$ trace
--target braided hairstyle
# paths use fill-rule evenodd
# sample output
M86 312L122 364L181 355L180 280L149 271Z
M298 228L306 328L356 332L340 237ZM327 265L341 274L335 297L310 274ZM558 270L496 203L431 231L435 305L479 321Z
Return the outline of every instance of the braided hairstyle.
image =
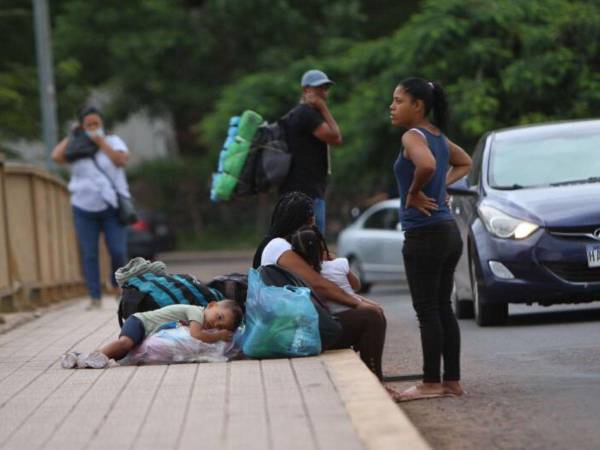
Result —
M261 259L263 251L267 244L273 239L278 237L285 238L304 226L309 225L314 217L313 200L305 194L297 191L292 191L281 196L275 206L272 214L270 227L267 234L256 250L253 261L253 267L256 268L261 265Z
M312 266L315 271L320 272L322 267L322 263L325 258L329 261L330 257L329 251L324 238L316 226L304 226L295 232L287 238L291 245L293 251L303 258L308 264Z

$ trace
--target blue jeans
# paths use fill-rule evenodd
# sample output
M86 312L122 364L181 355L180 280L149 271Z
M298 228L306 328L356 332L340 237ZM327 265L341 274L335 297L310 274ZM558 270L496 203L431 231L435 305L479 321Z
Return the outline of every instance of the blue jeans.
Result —
M315 223L317 227L323 236L325 236L326 224L326 203L324 198L313 198L313 206L315 218Z
M112 270L111 275L113 286L117 286L114 276L116 269L125 265L127 261L127 231L125 225L119 224L117 210L111 207L99 212L89 212L73 206L74 221L79 243L83 266L84 276L91 300L99 300L101 296L99 257L99 238L100 232L104 233L105 239L111 259Z

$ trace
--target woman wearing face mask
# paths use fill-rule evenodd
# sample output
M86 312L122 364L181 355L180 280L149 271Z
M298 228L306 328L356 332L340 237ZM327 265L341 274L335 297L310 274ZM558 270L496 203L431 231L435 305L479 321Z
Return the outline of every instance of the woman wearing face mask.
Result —
M100 232L104 234L112 264L112 282L115 287L114 271L125 265L127 257L127 227L119 222L117 208L117 189L120 195L130 196L124 168L128 160L128 148L120 137L110 134L105 134L103 126L103 117L95 107L85 107L78 113L78 124L70 135L62 140L53 150L51 159L60 164L70 164L71 177L69 184L74 221L82 257L85 280L91 300L88 309L101 308L101 291L98 244ZM84 131L91 142L87 141L95 153L76 159L67 156L70 140L75 140L75 132Z

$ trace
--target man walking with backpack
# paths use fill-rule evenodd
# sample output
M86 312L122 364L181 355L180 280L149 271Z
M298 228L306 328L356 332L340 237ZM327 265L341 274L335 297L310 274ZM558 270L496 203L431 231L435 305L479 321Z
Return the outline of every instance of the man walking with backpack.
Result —
M285 126L289 150L293 157L292 163L287 178L281 186L279 191L280 195L294 191L303 192L313 199L316 224L323 235L325 234L325 218L326 214L325 195L327 180L327 176L330 172L330 163L329 146L342 144L342 136L338 125L331 113L328 106L328 98L330 87L334 84L323 71L316 70L308 70L301 78L302 96L299 104L285 115Z

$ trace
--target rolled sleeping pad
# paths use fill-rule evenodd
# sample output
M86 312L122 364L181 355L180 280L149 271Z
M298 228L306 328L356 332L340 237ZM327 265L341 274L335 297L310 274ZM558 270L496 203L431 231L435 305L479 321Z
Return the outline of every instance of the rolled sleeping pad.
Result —
M251 143L251 141L246 140L239 136L236 136L233 143L230 144L227 151L227 157L241 153L248 153Z
M219 172L222 172L226 155L226 150L224 149L220 151L218 165L217 171Z
M224 143L223 148L224 150L228 150L229 146L234 142L234 137L230 137L228 136Z
M224 160L223 165L223 171L238 178L243 168L248 155L246 151L246 153L229 154Z
M238 178L244 166L252 143L243 139L238 136L235 141L230 147L225 157L223 165L224 171Z
M216 188L217 179L220 174L221 173L213 173L211 183L210 198L212 202L217 202L220 200L217 195L215 186Z
M215 197L214 198L218 201L225 201L230 199L232 195L236 185L238 181L236 177L230 175L225 172L223 172L213 175L213 187L211 191L211 198Z
M251 110L246 110L242 115L238 127L237 135L249 141L253 139L259 126L263 123L264 120L261 115Z

